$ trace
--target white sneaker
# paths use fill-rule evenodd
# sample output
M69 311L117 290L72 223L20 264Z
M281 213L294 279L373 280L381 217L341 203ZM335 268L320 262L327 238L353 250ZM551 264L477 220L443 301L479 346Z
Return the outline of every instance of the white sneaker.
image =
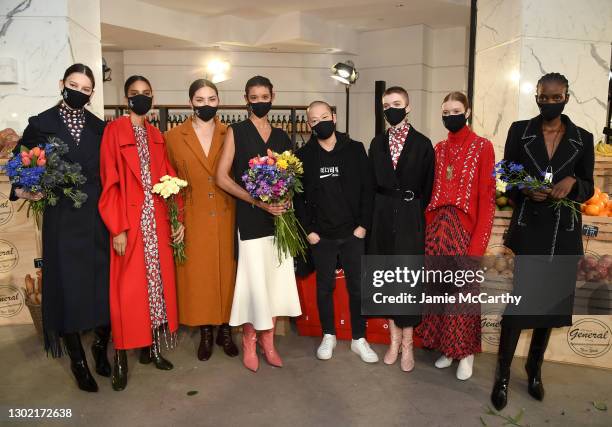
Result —
M359 355L362 361L368 363L374 363L378 362L378 358L377 354L373 351L368 343L365 338L361 338L357 340L352 340L351 345L351 351Z
M332 358L333 352L335 348L337 343L336 336L331 334L324 334L322 341L319 347L318 347L316 355L318 359L323 360L328 360Z
M473 370L474 355L470 355L460 360L457 370L456 375L457 379L462 380L467 380L472 376Z
M435 367L441 369L449 367L452 365L453 359L446 356L447 355L443 355L438 359L437 359L435 363Z

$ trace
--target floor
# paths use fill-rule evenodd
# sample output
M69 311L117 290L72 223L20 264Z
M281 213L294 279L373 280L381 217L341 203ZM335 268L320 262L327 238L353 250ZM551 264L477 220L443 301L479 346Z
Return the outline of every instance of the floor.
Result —
M416 350L417 367L411 374L401 372L398 365L388 367L382 363L366 365L350 352L348 342L340 342L332 360L323 362L313 357L319 339L291 334L277 339L278 347L286 367L279 369L262 363L258 373L252 373L243 368L239 358L231 359L216 348L211 361L199 362L194 355L199 338L195 331L181 330L181 346L166 355L175 365L174 371L162 372L149 365L138 365L135 352L129 355L130 373L128 387L122 392L112 391L109 379L95 375L100 387L99 393L85 393L76 388L66 359L56 360L47 358L41 350L41 345L32 325L0 327L0 425L159 426L428 426L502 426L507 420L486 413L494 369L494 355L482 354L476 358L474 376L464 383L455 379L455 367L439 371L432 366L437 354L422 350ZM513 365L510 400L502 415L515 417L523 410L524 414L515 426L612 426L611 408L604 412L594 408L593 401L612 404L612 372L608 371L551 363L545 363L544 374L547 394L544 402L536 402L526 393L526 380L522 360L517 359ZM6 421L9 408L71 408L72 419L52 420ZM382 358L385 346L375 345L375 349ZM86 345L92 337L85 336Z

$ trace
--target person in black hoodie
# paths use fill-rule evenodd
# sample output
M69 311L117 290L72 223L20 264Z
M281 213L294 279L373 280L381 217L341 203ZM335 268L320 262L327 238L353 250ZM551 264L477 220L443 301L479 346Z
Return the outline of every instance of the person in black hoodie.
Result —
M335 281L335 271L339 257L346 278L351 318L352 339L351 348L365 363L376 363L378 358L365 339L365 319L361 314L361 293L360 282L361 258L365 250L364 240L371 221L373 190L367 157L363 144L352 140L345 134L335 131L336 117L328 103L316 100L308 107L307 116L314 135L296 154L303 163L304 171L303 181L304 191L295 200L296 213L307 234L317 275L317 303L324 336L316 356L322 360L331 359L336 344L333 297Z

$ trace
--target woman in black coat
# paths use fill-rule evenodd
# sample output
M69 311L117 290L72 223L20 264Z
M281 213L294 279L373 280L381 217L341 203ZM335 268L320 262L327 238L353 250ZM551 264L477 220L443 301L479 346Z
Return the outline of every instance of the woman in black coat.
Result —
M433 185L435 169L435 154L431 141L408 123L407 114L410 110L408 93L402 87L390 87L385 92L382 99L385 117L391 126L384 134L378 135L371 142L369 149L369 157L375 191L373 214L368 242L367 253L374 255L423 255L425 251L425 209L429 203ZM420 323L421 315L393 316L389 322L391 338L391 344L384 358L385 364L394 364L401 348L402 355L401 368L405 371L410 371L414 368L412 328Z
M555 208L550 203L565 198L581 203L591 198L594 192L593 174L594 162L593 135L574 124L562 111L569 98L568 80L559 73L549 73L538 81L536 98L541 114L527 121L519 121L511 124L504 152L504 160L522 165L530 176L540 178L552 173L552 189L546 191L510 190L509 194L516 204L505 243L516 255L513 294L523 295L522 307L507 308L502 319L496 378L491 398L493 404L499 410L506 406L510 367L522 329L534 329L526 365L529 394L537 400L543 400L544 391L541 379L541 366L552 328L571 325L578 257L583 254L581 212L565 207Z
M78 188L87 194L87 201L79 208L74 208L71 200L61 196L56 206L47 206L43 215L43 289L42 302L45 348L54 358L62 355L61 336L71 361L71 369L77 380L79 388L86 391L97 391L98 387L89 370L80 338L80 331L94 329L96 336L92 349L97 373L103 376L110 376L110 367L106 353L109 336L109 236L96 207L101 189L99 169L99 150L105 123L84 108L92 96L95 84L92 70L84 64L75 64L67 69L60 85L63 100L57 105L29 119L29 123L19 144L30 148L47 144L49 136L59 138L70 147L64 159L80 165L87 182ZM12 197L38 201L43 195L29 193L15 186Z

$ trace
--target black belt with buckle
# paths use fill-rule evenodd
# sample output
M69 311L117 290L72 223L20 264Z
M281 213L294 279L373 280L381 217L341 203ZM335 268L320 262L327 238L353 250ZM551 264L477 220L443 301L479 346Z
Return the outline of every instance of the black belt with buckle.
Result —
M405 201L409 202L420 198L420 194L411 190L391 189L379 186L377 188L377 193L386 196L399 199L403 199Z

